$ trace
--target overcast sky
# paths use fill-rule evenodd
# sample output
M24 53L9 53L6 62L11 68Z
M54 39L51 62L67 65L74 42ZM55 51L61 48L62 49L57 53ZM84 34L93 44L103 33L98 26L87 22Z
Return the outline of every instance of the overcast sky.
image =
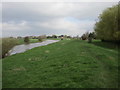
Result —
M88 31L90 32L93 31L94 25L96 21L98 18L99 14L101 14L103 10L107 8L117 4L117 2L2 2L2 23L0 20L0 26L2 26L2 35L3 37L12 36L28 36L32 35L36 36L45 34L47 35L51 35L55 34L60 35L64 34L69 35L75 36L77 35L81 36L84 33Z

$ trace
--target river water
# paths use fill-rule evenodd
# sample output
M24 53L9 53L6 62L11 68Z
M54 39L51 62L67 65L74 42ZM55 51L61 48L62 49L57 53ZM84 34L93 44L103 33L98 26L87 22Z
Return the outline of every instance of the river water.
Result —
M36 47L43 46L53 43L60 41L58 40L47 40L42 42L36 43L26 44L18 45L12 48L8 53L9 56L15 54L24 52L28 50Z

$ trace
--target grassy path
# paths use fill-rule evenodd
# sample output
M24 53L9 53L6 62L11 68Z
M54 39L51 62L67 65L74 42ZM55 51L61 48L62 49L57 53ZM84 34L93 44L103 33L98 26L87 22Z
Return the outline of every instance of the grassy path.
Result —
M29 50L24 53L19 54L8 57L4 59L3 60L3 88L42 88L46 87L51 88L67 88L65 87L74 88L98 88L103 87L101 88L109 87L113 88L118 87L118 60L118 51L114 49L102 47L95 44L90 44L84 41L76 40L64 40L53 44L52 44L45 46L39 47Z

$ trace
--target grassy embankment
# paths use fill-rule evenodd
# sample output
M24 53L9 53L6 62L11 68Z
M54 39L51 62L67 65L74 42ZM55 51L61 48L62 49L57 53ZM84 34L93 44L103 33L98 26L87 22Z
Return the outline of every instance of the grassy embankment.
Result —
M108 88L114 87L112 88L118 87L118 53L117 48L115 49L114 45L109 44L98 41L96 41L91 44L86 42L87 41L73 40L62 40L62 41L52 44L45 46L35 48L27 51L23 53L10 56L3 59L3 88L42 88L46 87L51 88L79 88L101 88L110 87Z

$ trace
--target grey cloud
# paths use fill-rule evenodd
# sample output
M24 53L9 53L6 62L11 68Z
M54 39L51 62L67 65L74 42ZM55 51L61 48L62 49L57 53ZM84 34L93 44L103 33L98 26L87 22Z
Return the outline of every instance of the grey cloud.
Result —
M8 36L13 35L11 36L29 35L50 34L64 34L75 35L79 34L80 35L87 31L92 31L94 26L95 20L98 16L105 8L110 7L118 3L116 2L106 2L102 3L98 2L86 2L72 3L63 3L65 2L57 3L42 3L22 2L6 2L2 3L2 13L3 23L6 23L6 25L7 26L3 27L3 36ZM68 17L72 17L79 21L77 22L68 19L67 20L63 20ZM19 26L21 25L23 21L28 22L23 26ZM7 32L9 31L13 32L11 33ZM15 23L12 23L13 22ZM13 29L15 30L12 30Z
M33 21L31 20L37 21L35 20L40 20L42 21L46 19L46 20L52 18L56 18L68 16L72 16L80 19L85 19L90 18L94 19L99 13L107 7L109 7L117 3L115 2L116 3L110 2L106 2L100 3L102 2L97 3L95 2L91 3L93 2L83 3L84 2L80 3L30 3L26 2L25 4L25 2L17 3L13 2L15 3L3 3L3 13L2 11L3 17L3 21L6 20L4 21L11 20L20 20L24 19L22 20Z

